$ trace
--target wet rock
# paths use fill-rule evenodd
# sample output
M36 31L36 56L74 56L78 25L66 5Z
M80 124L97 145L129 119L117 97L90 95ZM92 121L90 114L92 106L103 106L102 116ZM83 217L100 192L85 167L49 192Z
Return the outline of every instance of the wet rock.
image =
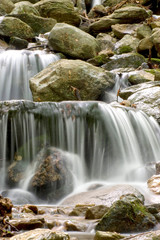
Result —
M89 205L76 205L73 209L69 214L69 216L85 216L85 214L88 209Z
M12 209L13 205L10 199L9 198L5 198L0 195L0 216L5 218L6 217L8 216L10 219L12 216Z
M11 37L10 40L9 44L14 47L16 47L14 48L18 50L22 49L27 48L28 44L28 41L27 40L16 37Z
M47 148L41 150L37 157L38 164L36 168L35 172L31 180L30 179L30 184L29 189L36 194L39 198L47 200L51 202L58 200L68 194L73 190L72 179L72 175L69 169L69 163L67 166L67 163L69 160L65 155L64 153L57 149L53 148Z
M23 14L10 14L10 16L15 17L19 19L31 27L34 32L34 35L37 35L45 33L51 31L51 30L57 22L55 19L51 18L44 18L36 15L25 13L21 13Z
M123 236L122 235L115 232L109 232L97 231L94 237L94 240L115 240L122 239L125 237Z
M64 224L66 231L73 231L84 232L86 231L88 227L86 223L83 223L77 220L68 220L64 222Z
M132 67L136 69L137 68L140 66L141 66L141 64L145 62L145 58L141 55L136 53L124 53L126 54L115 55L109 59L107 63L101 66L105 69L110 71L111 70L117 69L120 68L127 68Z
M158 231L145 232L145 233L138 234L134 236L131 236L127 237L127 240L147 240L145 239L150 240L158 240L160 237L160 230L156 230Z
M12 37L12 36L21 38L26 39L31 39L35 36L34 35L32 28L30 26L23 22L19 19L12 17L5 17L0 24L0 35L7 37Z
M140 41L136 38L127 34L128 35L126 35L120 40L115 44L115 53L117 54L121 54L131 52L136 52L139 42Z
M99 48L97 41L94 37L75 27L68 24L61 23L57 23L54 27L50 33L49 38L49 44L54 51L61 52L75 58L82 59L88 59L93 57L97 55Z
M159 112L160 100L159 98L160 94L160 82L158 81L153 81L155 82L150 82L138 84L127 88L121 91L119 95L124 99L128 99L131 103L132 104L134 104L138 107L136 108L143 111L147 114L154 117L159 123L160 121L160 110Z
M112 74L107 72L100 68L93 66L90 64L80 60L70 60L62 59L50 65L34 77L30 79L30 85L34 100L35 101L54 101L75 100L79 100L80 98L83 100L92 100L97 99L104 90L108 87L112 87L114 83L111 78ZM73 86L73 88L70 87Z
M103 205L97 205L99 206L88 207L87 212L86 210L85 218L88 219L98 219L102 218L102 217L109 209L107 206Z
M57 0L59 1L53 0L42 0L42 1L36 3L34 6L39 12L42 17L47 18L53 18L57 20L57 22L64 22L72 25L79 26L80 22L80 18L79 14L74 8L73 2L70 0Z
M146 208L139 199L138 199L133 195L124 196L119 200L114 203L109 210L103 217L97 225L95 230L116 232L123 233L136 232L149 230L155 226L157 222L154 216L148 212Z
M38 217L36 218L29 216L31 217L26 218L24 217L20 219L16 219L10 220L10 224L16 228L16 229L21 230L32 230L38 228L43 228L44 226L44 218L40 217L42 218L39 217L38 219Z
M153 175L147 182L148 188L153 192L157 194L160 194L160 175L159 174L157 175Z
M38 214L38 207L35 205L33 205L27 204L23 206L21 210L23 212L29 213Z
M70 239L68 235L62 232L55 232L51 230L45 229L38 229L30 231L23 233L19 234L11 238L11 240L45 240L43 239L48 240L68 240Z

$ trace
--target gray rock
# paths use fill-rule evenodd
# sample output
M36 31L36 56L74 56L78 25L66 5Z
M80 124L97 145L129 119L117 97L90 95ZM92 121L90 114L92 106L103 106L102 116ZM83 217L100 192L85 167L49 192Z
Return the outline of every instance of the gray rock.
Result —
M127 54L115 55L108 60L108 63L107 63L101 66L104 68L109 71L114 69L123 68L135 68L135 69L139 67L142 63L146 61L144 57L142 55L135 53L125 53Z
M151 28L149 28L151 27L146 24L145 24L141 25L141 26L137 28L137 37L140 39L147 38L151 36L152 32Z
M131 35L135 35L137 28L141 25L139 24L116 24L112 26L112 30L115 36L120 39L124 37L126 34Z
M26 1L23 1L15 4L15 8L12 10L11 14L26 14L24 13L29 14L33 14L38 16L40 15L38 11L30 2Z
M128 35L126 35L120 40L115 44L115 53L117 54L121 54L131 52L136 52L138 46L139 40L136 38L127 34Z
M150 81L154 81L155 79L155 75L151 73L147 72L143 70L139 71L135 71L134 73L130 74L129 73L128 81L133 85L146 82Z
M34 100L35 101L55 101L74 100L78 100L78 93L82 100L93 100L97 99L102 92L108 87L112 87L114 83L111 78L112 74L107 72L103 69L93 66L90 64L80 60L69 60L63 59L56 62L49 65L49 66L34 77L30 79L30 85ZM74 88L78 88L77 89L76 92L74 92Z
M87 33L75 27L68 24L61 23L57 23L51 31L49 37L49 44L54 51L61 52L75 58L84 59L88 59L93 57L96 56L99 50L99 46L97 41L94 37Z

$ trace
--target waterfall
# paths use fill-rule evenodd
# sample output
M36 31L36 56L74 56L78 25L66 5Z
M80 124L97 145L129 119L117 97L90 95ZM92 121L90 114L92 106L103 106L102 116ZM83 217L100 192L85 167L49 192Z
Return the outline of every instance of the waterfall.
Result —
M92 7L97 6L95 5L100 5L102 1L103 0L92 0Z
M160 151L160 129L158 123L152 118L140 111L122 109L112 107L108 104L101 102L81 102L43 103L36 103L28 101L15 101L13 102L5 102L1 104L1 111L6 113L1 116L0 121L1 127L4 131L1 136L0 140L1 144L0 147L1 159L3 159L2 168L2 172L6 174L3 178L6 181L1 189L13 187L19 188L26 190L30 190L30 181L34 175L37 167L40 165L40 159L46 149L54 153L53 147L58 152L64 156L67 169L71 172L73 178L66 181L74 181L74 187L93 180L101 180L111 182L120 182L135 181L135 174L138 181L146 181L145 175L144 177L140 171L139 177L136 172L138 168L144 168L148 164L159 161ZM12 180L20 177L22 180L12 183ZM14 178L11 174L15 174Z
M52 54L48 54L44 51L40 51L16 50L9 50L7 51L3 51L0 55L0 71L1 75L0 88L0 100L21 99L33 100L32 99L32 95L29 86L29 79L46 67L52 62L53 62L59 59L58 55Z

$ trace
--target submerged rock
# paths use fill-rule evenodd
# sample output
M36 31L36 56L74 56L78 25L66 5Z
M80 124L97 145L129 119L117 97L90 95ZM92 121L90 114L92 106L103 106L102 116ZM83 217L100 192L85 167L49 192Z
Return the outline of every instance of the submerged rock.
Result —
M103 217L97 225L95 229L98 230L103 231L107 231L123 233L136 232L149 230L155 226L157 222L154 216L148 212L148 211L139 199L133 195L128 195L123 197L121 197L121 199L115 202L108 211Z
M88 59L93 57L96 56L99 50L98 42L97 41L94 37L87 33L75 27L68 24L61 23L57 23L51 31L49 37L49 44L53 50L58 51L56 52L61 52L75 58L84 59Z
M69 60L63 59L56 62L49 65L49 66L34 77L30 79L30 85L33 96L34 101L53 101L76 100L96 100L107 87L111 87L114 83L111 78L112 74L107 72L103 69L94 66L90 64L80 60Z

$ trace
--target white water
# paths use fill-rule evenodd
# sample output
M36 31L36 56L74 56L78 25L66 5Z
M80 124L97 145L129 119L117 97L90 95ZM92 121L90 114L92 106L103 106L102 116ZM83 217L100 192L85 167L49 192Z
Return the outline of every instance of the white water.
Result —
M32 95L29 86L29 79L46 67L52 62L56 61L59 59L58 55L52 54L47 54L47 53L43 51L13 50L7 50L9 51L5 51L0 54L0 75L1 73L0 80L0 100L21 99L33 100L32 99Z
M41 149L53 146L61 150L67 161L67 165L72 174L75 188L86 183L91 181L122 182L140 181L145 182L149 175L154 173L147 172L147 164L159 161L160 151L160 128L153 118L149 118L144 112L130 110L129 112L118 108L114 108L107 104L102 102L96 103L96 107L91 108L89 102L81 102L75 106L75 116L71 108L67 109L68 103L62 103L63 107L59 104L53 103L42 103L36 104L37 111L40 112L40 117L33 113L26 111L20 111L14 115L9 123L11 133L8 133L8 139L12 139L9 144L6 137L7 119L1 119L1 126L4 132L0 141L4 160L2 170L4 179L7 172L7 167L15 163L15 153L19 156L25 167L24 177L17 187L24 190L29 188L31 178L34 174L39 164L37 155ZM9 153L5 155L7 149L11 149ZM74 106L74 103L70 103L70 106ZM5 183L0 189L4 189Z
M103 0L92 0L92 7L97 6L95 5L100 5L102 1Z

